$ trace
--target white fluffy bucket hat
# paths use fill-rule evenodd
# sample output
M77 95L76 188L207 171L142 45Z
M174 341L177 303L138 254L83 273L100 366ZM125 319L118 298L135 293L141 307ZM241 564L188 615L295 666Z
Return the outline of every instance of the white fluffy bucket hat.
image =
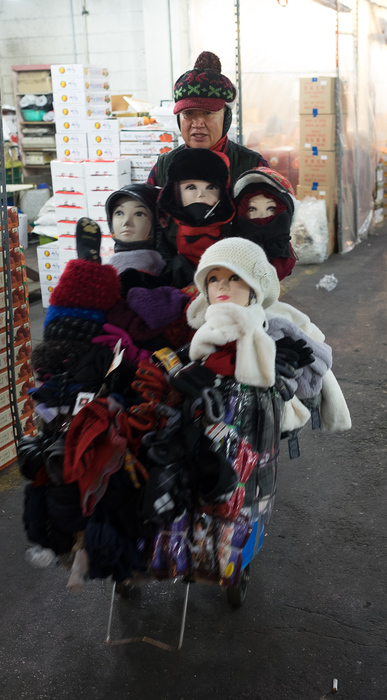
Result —
M251 287L255 293L258 305L259 303L265 309L278 300L280 292L280 286L276 270L269 262L262 248L249 240L240 238L226 238L210 246L201 257L194 280L200 292L206 297L206 275L215 267L226 267L236 274Z

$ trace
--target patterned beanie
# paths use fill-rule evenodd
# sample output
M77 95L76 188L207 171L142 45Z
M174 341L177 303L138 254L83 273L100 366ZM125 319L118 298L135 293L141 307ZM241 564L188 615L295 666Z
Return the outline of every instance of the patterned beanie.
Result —
M209 272L216 267L223 267L229 269L236 274L251 287L255 293L258 302L263 308L267 308L279 298L280 286L276 270L269 262L262 248L249 240L238 238L227 238L210 246L201 257L194 280L200 292L206 296L206 277Z
M232 108L235 101L237 92L235 87L229 79L221 73L221 63L218 57L214 54L204 50L198 57L192 70L188 71L179 77L174 86L174 98L175 104L173 112L177 114L186 109L202 109L212 111L219 111L225 106Z

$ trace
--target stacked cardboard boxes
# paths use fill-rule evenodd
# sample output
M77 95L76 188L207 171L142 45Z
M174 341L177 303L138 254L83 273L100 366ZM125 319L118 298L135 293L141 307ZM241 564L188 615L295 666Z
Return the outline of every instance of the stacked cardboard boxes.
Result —
M84 163L86 187L89 217L98 223L100 227L102 235L101 246L101 257L103 262L107 261L114 251L114 247L106 217L105 206L106 201L112 192L119 189L124 186L131 184L131 160L127 157L123 157L115 160L89 160Z
M75 160L83 160L89 157L88 134L91 130L89 120L104 120L111 115L111 97L108 70L103 67L79 64L68 64L66 65L51 65L51 71L56 130L57 157ZM101 152L101 157L118 157L119 153L118 133L114 146L116 155L112 155L112 147L109 145L109 153ZM93 150L94 144L90 139L91 148L90 157L97 157ZM101 142L99 150L103 151Z
M31 353L31 345L30 328L22 269L23 255L19 245L17 208L8 206L8 225L10 244L10 268L12 288L12 303L14 334L14 352L15 384L19 417L23 432L34 434L35 430L32 419L33 409L33 403L27 392L34 384L32 368L30 359ZM7 332L5 306L4 267L3 255L1 249L0 262L0 470L13 462L16 457L16 450L12 425L12 417L10 405L10 390L7 369Z
M300 149L299 172L299 184L297 188L297 198L302 199L306 196L312 196L326 201L329 235L327 252L329 256L336 248L335 216L337 197L336 153L335 149L336 137L336 99L335 94L336 78L332 77L300 78Z
M151 169L156 162L159 155L171 151L178 146L178 134L173 130L164 128L159 125L153 126L131 126L127 123L131 118L122 118L118 121L120 128L119 134L120 144L120 151L122 156L129 156L132 163L131 176L132 182L145 182Z

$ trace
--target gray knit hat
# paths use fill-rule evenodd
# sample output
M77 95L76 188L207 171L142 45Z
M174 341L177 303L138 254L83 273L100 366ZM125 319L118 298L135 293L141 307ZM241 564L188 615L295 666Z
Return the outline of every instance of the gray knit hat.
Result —
M276 270L268 261L266 255L261 247L246 239L238 238L226 238L212 245L205 251L200 260L194 279L199 291L206 296L206 275L215 267L226 267L236 274L252 288L256 295L257 303L266 309L279 299L280 286Z

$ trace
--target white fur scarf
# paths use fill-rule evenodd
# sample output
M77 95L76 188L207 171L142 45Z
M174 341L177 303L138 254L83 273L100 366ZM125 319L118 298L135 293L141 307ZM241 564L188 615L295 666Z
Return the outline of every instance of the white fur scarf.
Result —
M236 356L235 377L238 382L252 386L267 388L274 385L275 379L275 365L276 347L275 343L266 332L267 323L265 311L261 306L256 304L246 307L242 307L233 303L223 303L209 306L205 314L205 322L196 332L191 342L190 353L191 360L200 360L206 357L227 343L236 341Z

